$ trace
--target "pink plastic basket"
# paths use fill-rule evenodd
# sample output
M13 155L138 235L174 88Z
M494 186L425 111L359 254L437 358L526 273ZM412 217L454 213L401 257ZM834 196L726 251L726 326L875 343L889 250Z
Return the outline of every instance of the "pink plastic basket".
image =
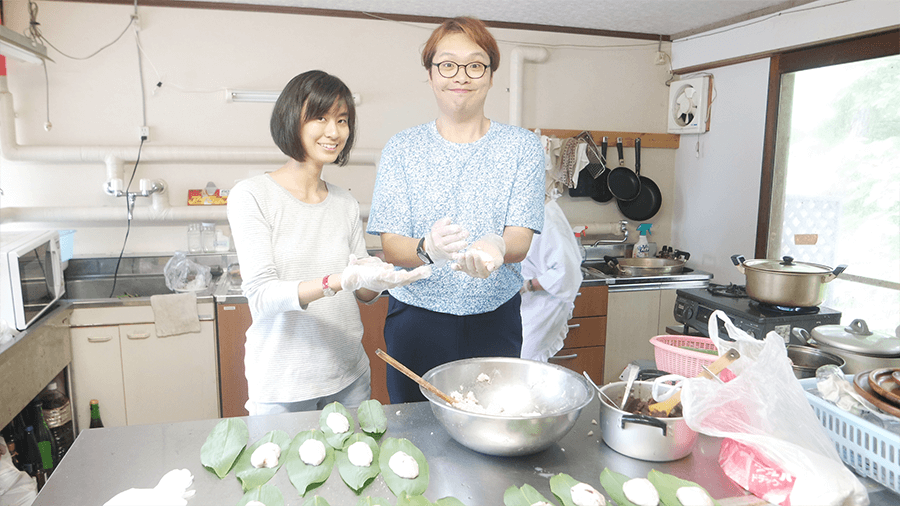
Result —
M651 338L650 343L655 347L655 359L657 368L668 373L681 375L689 378L698 376L702 371L702 366L708 366L718 358L718 356L688 349L689 348L716 351L716 347L709 338L703 337L676 335L661 335ZM729 370L725 369L718 376L724 381L729 381L736 376Z

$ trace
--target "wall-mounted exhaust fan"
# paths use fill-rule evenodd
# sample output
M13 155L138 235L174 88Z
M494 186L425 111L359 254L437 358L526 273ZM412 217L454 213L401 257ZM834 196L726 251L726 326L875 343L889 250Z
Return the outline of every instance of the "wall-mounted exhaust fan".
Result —
M672 82L670 88L668 124L667 133L684 134L697 134L706 132L709 126L707 119L710 95L709 76L696 77Z

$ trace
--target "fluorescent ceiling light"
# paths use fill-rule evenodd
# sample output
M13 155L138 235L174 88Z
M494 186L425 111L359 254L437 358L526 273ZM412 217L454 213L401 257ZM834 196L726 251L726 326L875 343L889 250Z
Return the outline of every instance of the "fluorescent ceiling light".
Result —
M0 25L0 54L25 62L32 63L42 63L43 60L54 61L47 56L46 47L4 26Z
M226 102L251 102L274 103L277 99L281 92L282 91L260 91L242 90L226 89L225 96Z

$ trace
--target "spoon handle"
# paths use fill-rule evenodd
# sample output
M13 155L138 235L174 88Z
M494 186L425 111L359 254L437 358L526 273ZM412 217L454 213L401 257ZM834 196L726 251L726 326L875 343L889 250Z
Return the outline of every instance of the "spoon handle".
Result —
M380 349L376 349L376 355L392 366L400 372L407 376L414 381L439 397L450 405L455 405L456 401L442 392L392 357Z

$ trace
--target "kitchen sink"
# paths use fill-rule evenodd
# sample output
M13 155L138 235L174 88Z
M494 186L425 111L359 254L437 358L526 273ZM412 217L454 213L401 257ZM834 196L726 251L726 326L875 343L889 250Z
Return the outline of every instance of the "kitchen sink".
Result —
M148 297L155 295L174 293L166 285L164 275L145 275L143 276L120 276L116 278L104 276L102 277L67 280L65 299L81 300L117 298Z
M586 279L602 279L610 277L615 277L617 274L615 268L602 261L587 261L582 264L581 269L585 280Z

